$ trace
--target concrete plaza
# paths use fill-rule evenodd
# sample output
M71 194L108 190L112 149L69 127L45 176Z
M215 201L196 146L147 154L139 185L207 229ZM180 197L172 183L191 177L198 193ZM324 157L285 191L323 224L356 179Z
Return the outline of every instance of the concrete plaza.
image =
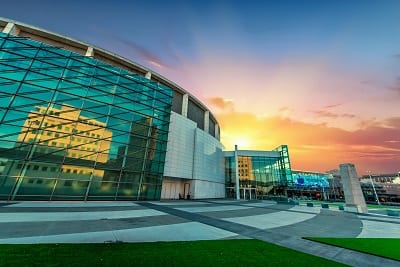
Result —
M359 214L340 211L336 208L324 209L318 207L296 206L268 201L209 200L195 201L182 200L180 201L118 202L40 202L0 203L0 244L71 243L136 242L175 241L204 240L243 238L254 238L350 265L355 266L400 266L399 262L371 255L309 241L301 237L341 237L364 238L373 237L400 238L400 218L375 214Z

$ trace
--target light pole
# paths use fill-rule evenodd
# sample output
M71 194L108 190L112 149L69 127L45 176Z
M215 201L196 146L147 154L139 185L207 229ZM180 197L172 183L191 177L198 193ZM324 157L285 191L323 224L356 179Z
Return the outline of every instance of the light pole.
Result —
M368 171L369 175L369 177L373 190L375 197L376 200L378 205L380 205L380 202L377 194L376 191L374 184L372 180L371 173L372 172Z

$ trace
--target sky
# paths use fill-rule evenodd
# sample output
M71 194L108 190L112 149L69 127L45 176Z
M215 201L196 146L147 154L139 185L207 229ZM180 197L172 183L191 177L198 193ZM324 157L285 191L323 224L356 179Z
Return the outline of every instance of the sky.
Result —
M208 106L219 122L221 130L221 140L226 150L233 150L236 143L241 149L270 150L282 144L288 144L292 168L297 170L322 171L337 169L340 163L355 163L359 175L374 173L396 173L400 171L400 0L292 0L260 1L254 0L208 1L146 0L81 1L13 0L1 4L0 16L33 25L80 40L115 53L149 68L180 85Z

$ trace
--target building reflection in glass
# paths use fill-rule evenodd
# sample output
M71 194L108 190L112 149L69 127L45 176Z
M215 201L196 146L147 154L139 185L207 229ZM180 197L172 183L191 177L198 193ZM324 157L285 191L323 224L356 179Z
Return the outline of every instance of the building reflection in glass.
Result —
M156 199L160 198L172 99L172 89L166 86L124 68L113 66L102 61L57 47L21 37L0 33L0 200L79 200Z
M239 180L240 199L250 199L261 198L269 194L276 195L285 194L285 189L292 181L290 164L287 146L283 145L273 151L254 151L238 150L238 169L237 171ZM225 152L226 180L227 189L226 193L227 197L234 198L235 196L236 184L235 177L236 173L235 166L235 158L233 152Z
M108 130L105 123L81 115L81 111L74 107L62 104L60 108L36 107L35 111L30 112L22 127L14 147L5 151L9 158L2 158L1 171L3 177L1 187L10 189L8 199L13 200L21 196L27 197L41 195L53 199L70 197L74 199L82 199L93 194L102 195L118 195L124 197L138 196L150 190L149 197L156 198L155 190L150 184L161 184L161 177L151 174L153 165L152 163L156 156L156 150L158 127L154 126L151 118L144 118L137 122L131 122L128 144L119 146L116 158L109 158L110 152L110 147L113 135L112 131Z
M99 121L82 116L79 109L63 104L60 108L41 106L30 112L22 127L14 148L8 152L16 152L22 156L19 160L9 160L5 168L4 173L8 178L5 184L12 185L10 200L14 199L19 195L51 195L85 195L90 181L99 180L104 176L104 170L95 168L96 163L106 163L108 159L108 153L113 133L105 128L105 124Z

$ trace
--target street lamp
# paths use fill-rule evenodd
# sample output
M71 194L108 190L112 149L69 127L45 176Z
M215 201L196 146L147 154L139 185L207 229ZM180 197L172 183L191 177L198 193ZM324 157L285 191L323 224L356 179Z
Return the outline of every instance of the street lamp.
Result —
M369 177L373 190L375 197L376 200L378 205L380 205L380 202L377 194L376 191L374 184L372 180L371 173L372 172L368 171L369 175Z

